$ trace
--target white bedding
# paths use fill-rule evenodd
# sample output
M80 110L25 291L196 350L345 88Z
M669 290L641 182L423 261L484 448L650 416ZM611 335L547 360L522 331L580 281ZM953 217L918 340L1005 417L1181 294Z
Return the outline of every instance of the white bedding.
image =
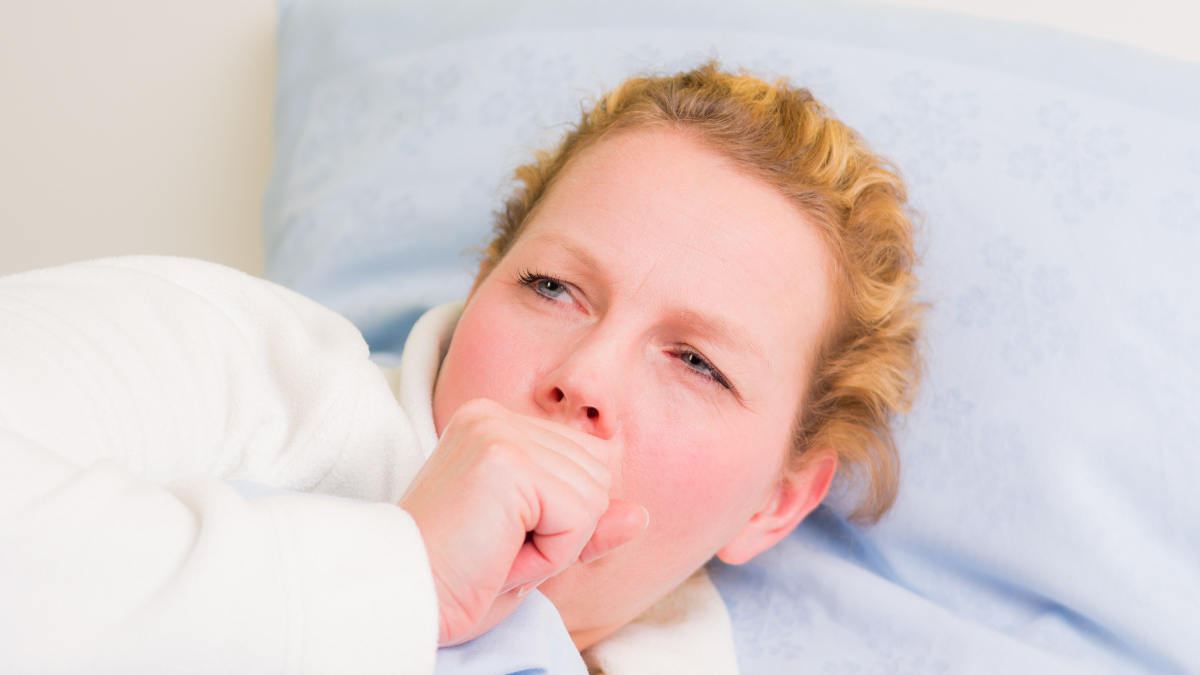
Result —
M410 516L393 505L423 460L416 434L355 329L341 317L288 290L212 264L180 259L132 258L93 262L0 278L0 672L57 672L354 672L432 671L438 611L421 537ZM290 490L365 500L358 502L292 494L247 501L221 479L239 479Z

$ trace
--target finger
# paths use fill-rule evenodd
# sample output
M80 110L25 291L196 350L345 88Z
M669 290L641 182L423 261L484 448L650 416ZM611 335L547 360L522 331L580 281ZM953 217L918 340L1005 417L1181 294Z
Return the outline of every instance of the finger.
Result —
M531 581L546 577L552 576L570 565L571 560L560 561L557 565L550 562L531 540L523 545L514 560L504 584L501 589L501 593L514 590Z
M586 542L585 538L581 537L577 539L569 535L557 535L541 536L534 534L522 547L513 561L509 574L501 588L502 592L518 588L531 582L551 577L565 570L579 558L577 551L581 551Z
M608 496L593 483L592 489L596 492L590 499L578 493L572 485L549 473L541 472L532 483L536 502L528 505L529 510L525 518L526 539L515 555L502 587L524 583L538 578L553 576L577 560L581 551L593 534L597 522L607 508Z
M584 545L576 559L585 564L595 561L635 538L645 530L649 521L648 511L640 505L623 500L610 500L608 509L600 518L589 539ZM506 592L527 585L532 580L544 579L560 572L568 566L553 566L545 559L545 555L537 548L538 544L546 546L549 539L534 541L538 537L533 534L516 557L502 591Z
M594 466L590 470L572 457L567 456L555 449L536 443L530 443L524 447L525 455L530 462L541 470L567 483L580 495L594 512L591 517L598 518L608 507L608 491L611 487L611 476L606 467Z
M589 452L569 438L543 427L531 424L521 416L506 410L488 399L476 399L461 407L463 421L457 424L458 412L447 427L440 445L453 446L459 437L476 439L474 446L484 446L517 448L536 465L566 481L582 494L589 497L591 503L598 509L597 516L607 507L607 492L611 487L611 474L606 466L595 459ZM427 464L451 460L443 453L436 453ZM480 439L491 439L481 443Z
M607 510L600 518L591 537L582 550L579 557L580 562L588 564L604 556L640 535L649 525L649 512L643 507L630 501L611 499Z
M447 426L447 430L460 425L470 426L471 422L483 419L506 420L515 426L527 429L531 427L559 436L564 437L578 444L584 452L602 463L607 464L609 452L606 441L563 424L533 416L517 413L490 399L480 398L463 403L455 412Z
M593 454L575 439L559 433L554 429L533 423L528 420L517 419L513 421L515 430L523 434L526 438L571 460L586 471L607 490L611 487L612 476L607 464L597 459ZM584 433L584 437L591 438Z
M607 466L610 459L610 442L566 425L537 417L515 414L520 419L531 425L564 437L576 443L587 453L601 463Z
M586 471L607 490L611 488L611 474L606 463L609 453L606 441L561 424L512 412L496 403L486 399L478 399L465 404L459 410L467 410L467 416L475 420L488 419L490 423L503 424L516 435L504 434L508 438L525 438L573 460Z

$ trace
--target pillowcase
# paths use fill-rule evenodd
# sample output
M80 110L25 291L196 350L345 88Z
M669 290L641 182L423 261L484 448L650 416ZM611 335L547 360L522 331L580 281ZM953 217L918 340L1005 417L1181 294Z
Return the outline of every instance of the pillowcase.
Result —
M578 117L581 103L633 73L678 71L708 58L806 86L902 169L923 222L923 290L929 302L927 381L899 436L904 467L900 499L882 523L864 532L844 522L835 497L779 546L738 568L713 563L710 570L732 614L740 662L745 672L1199 672L1200 577L1200 295L1191 287L1200 238L1200 69L1127 48L1032 28L887 7L811 2L550 2L293 0L283 11L280 27L275 169L264 212L268 275L350 317L379 355L399 351L409 327L426 307L466 296L495 210L503 204L511 171Z

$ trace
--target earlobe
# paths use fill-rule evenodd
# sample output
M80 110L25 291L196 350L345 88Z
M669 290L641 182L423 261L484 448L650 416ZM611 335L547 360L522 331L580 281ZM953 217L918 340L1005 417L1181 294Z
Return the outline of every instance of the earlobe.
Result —
M755 514L737 535L717 552L717 557L727 564L740 565L777 543L790 533L807 515L819 505L828 492L837 468L837 457L832 450L818 452L803 468L778 482L763 508Z

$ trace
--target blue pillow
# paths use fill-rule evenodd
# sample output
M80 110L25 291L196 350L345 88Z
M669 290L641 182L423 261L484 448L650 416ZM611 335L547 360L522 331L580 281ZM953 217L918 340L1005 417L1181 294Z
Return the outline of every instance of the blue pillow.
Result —
M465 251L483 244L512 169L576 118L582 101L638 71L676 71L716 54L723 62L804 84L902 169L924 224L924 291L933 307L928 324L928 375L920 400L899 434L905 470L899 501L882 523L863 532L844 522L836 496L778 547L739 568L714 564L711 570L731 612L741 667L746 673L993 672L1047 673L1200 672L1200 326L1200 294L1194 288L1200 242L1200 68L1137 51L1038 29L886 7L816 2L551 2L294 0L281 18L275 171L266 205L267 274L350 317L378 352L396 351L422 308L466 296L478 259Z

